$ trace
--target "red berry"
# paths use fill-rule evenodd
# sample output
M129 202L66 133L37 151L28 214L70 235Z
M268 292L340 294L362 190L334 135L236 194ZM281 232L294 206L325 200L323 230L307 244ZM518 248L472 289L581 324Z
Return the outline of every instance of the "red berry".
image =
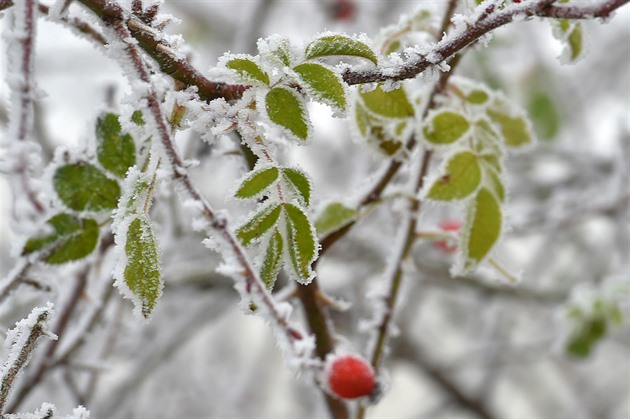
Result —
M341 398L348 399L353 399L365 396L369 396L374 390L376 386L376 382L374 370L370 364L364 359L358 356L352 355L340 355L330 357L327 361L326 374L329 387L333 394Z
M457 232L461 227L461 222L458 220L452 219L442 220L439 225L440 229L446 232ZM457 250L457 245L451 244L445 240L441 240L435 243L435 245L437 248L447 253L455 253Z

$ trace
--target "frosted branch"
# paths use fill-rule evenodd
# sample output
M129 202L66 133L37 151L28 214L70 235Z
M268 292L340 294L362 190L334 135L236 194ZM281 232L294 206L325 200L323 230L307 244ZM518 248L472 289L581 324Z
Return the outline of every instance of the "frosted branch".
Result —
M18 322L15 327L7 333L6 342L6 346L9 347L9 353L0 373L1 380L0 389L0 414L3 412L11 389L16 378L21 371L28 362L31 354L35 347L39 337L47 333L45 327L46 319L53 314L53 307L50 302L46 307L35 308L27 318Z
M612 12L625 4L630 0L610 0L594 6L552 6L553 0L543 0L535 2L527 1L513 4L501 10L496 9L493 5L486 9L487 2L482 3L472 14L479 13L474 21L466 24L467 28L463 31L456 30L445 36L429 51L409 60L401 66L392 68L386 67L360 71L349 69L343 73L344 80L351 85L376 82L383 82L388 80L397 81L413 78L430 68L438 65L445 61L496 28L503 26L514 21L532 17L549 18L582 19L604 18L609 17Z
M236 286L244 301L250 300L257 305L271 324L278 340L294 361L300 362L311 356L309 345L310 338L306 336L288 321L285 308L277 304L258 275L247 255L228 225L226 220L214 210L192 182L184 162L177 151L157 95L150 78L149 71L141 55L140 50L132 40L132 35L124 18L124 12L116 3L108 2L105 6L107 12L101 16L106 24L114 30L118 42L124 43L124 51L133 68L134 77L147 86L146 98L155 136L161 144L171 171L172 178L194 202L201 216L207 221L209 230L215 233L215 241L219 242L219 249L227 262L226 272L235 278ZM101 2L82 1L89 5Z

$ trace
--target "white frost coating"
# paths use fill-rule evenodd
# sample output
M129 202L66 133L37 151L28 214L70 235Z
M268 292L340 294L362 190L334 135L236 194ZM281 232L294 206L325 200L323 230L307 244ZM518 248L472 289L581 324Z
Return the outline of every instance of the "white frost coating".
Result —
M276 67L284 67L285 64L278 59L274 52L275 51L283 49L289 52L289 58L290 62L294 61L296 56L294 49L289 40L286 36L282 36L277 34L274 34L268 37L258 39L257 44L257 48L263 61L265 61Z
M49 302L43 307L37 307L32 310L28 317L17 322L14 328L10 329L6 334L5 343L5 347L8 348L8 354L0 371L1 382L4 383L6 378L12 367L21 362L25 365L28 361L20 360L21 353L24 347L27 346L29 337L36 326L41 322L41 326L45 331L45 323L54 313L54 305ZM49 338L56 340L57 336L49 332L45 332ZM29 351L28 356L31 356Z
M150 220L145 213L145 206L149 208L148 186L152 181L151 176L141 171L134 165L129 170L121 188L121 197L117 208L113 213L113 219L111 227L115 242L114 253L116 262L113 270L114 286L118 288L122 296L131 300L134 304L134 314L143 319L142 310L143 303L139 296L133 293L126 283L124 274L129 261L126 252L127 236L130 225L137 219L145 217L147 222L142 223L143 230L142 235L147 239L155 242ZM158 253L158 263L156 269L160 270L160 262L161 258L160 249L156 245ZM162 292L163 282L161 281L158 293L158 299ZM155 168L155 162L148 169Z
M7 414L3 415L3 418L10 419L42 419L46 418L55 419L87 419L90 417L90 413L84 406L79 406L73 410L71 415L67 415L63 416L59 415L56 406L50 403L43 403L42 406L33 413L27 413Z

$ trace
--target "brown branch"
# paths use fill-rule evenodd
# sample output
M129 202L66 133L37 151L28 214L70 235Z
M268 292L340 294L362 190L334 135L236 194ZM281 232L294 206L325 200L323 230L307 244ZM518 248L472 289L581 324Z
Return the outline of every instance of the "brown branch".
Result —
M200 97L205 100L211 100L219 98L223 98L230 101L239 99L248 86L232 85L211 81L206 78L184 58L180 57L172 50L171 46L158 35L153 28L147 25L135 16L131 16L127 19L121 14L122 10L116 3L103 0L81 0L79 1L105 22L112 22L118 20L122 20L130 34L137 40L140 47L157 62L162 71L187 86L196 86Z
M629 0L609 0L598 5L585 7L569 6L552 6L553 0L542 0L537 2L525 1L517 5L513 5L501 11L481 15L479 19L461 34L445 35L429 53L408 61L404 64L395 68L387 67L376 68L371 70L357 70L347 69L342 75L346 83L352 85L376 82L383 82L388 80L397 81L414 78L429 68L438 65L459 52L493 30L509 23L517 18L528 17L578 19L607 18L616 9L626 4Z

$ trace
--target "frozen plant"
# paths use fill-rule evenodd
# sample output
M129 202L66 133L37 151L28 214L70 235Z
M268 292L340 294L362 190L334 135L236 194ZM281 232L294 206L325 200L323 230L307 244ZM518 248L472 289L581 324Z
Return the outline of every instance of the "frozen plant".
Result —
M146 414L122 399L179 347L205 321L207 301L222 299L226 276L239 296L241 311L265 320L287 366L299 381L321 394L328 413L333 418L361 417L396 385L389 382L387 359L404 353L411 334L400 314L419 301L415 278L427 281L434 269L446 267L455 281L490 292L522 295L520 280L503 261L502 240L509 235L508 209L520 190L515 167L535 151L540 120L532 121L517 99L491 85L491 79L466 71L464 56L492 47L493 31L517 21L548 21L563 47L562 62L575 62L585 57L584 21L608 19L629 0L604 0L587 4L562 0L449 0L439 7L419 7L377 33L356 35L338 31L312 33L304 44L280 33L257 39L254 51L225 52L208 72L197 71L182 36L165 31L177 18L165 13L163 1L82 0L46 2L1 0L10 102L1 163L12 191L10 226L15 235L13 267L0 282L0 309L10 318L32 299L54 301L60 314L53 315L51 303L34 311L7 334L0 398L0 413L13 417L60 417L55 406L38 399L36 413L20 413L48 382L62 381L75 409L70 417L85 418L93 405L100 416ZM104 103L97 113L87 141L78 147L52 146L38 130L36 106L41 97L34 68L38 22L45 18L72 31L118 65L128 87L122 98ZM299 162L293 156L318 147L320 124L315 110L326 107L355 141L340 146L340 169L349 180L363 153L369 154L365 179L339 196L327 193L322 174L330 168L313 152ZM380 263L360 261L378 271L368 280L352 278L358 293L348 304L322 278L329 274L327 259L346 267L357 277L353 257L343 253L343 242L351 239L380 250ZM580 322L565 352L586 357L603 336L607 323L623 324L624 313L616 301L607 305L596 299L591 310L571 309ZM136 348L138 361L115 390L99 392L99 377L119 359L111 356L119 338L130 347L132 330L152 330L156 340ZM491 402L478 402L416 350L410 357L461 404L481 417L493 417ZM361 2L336 1L331 15L343 24L361 10ZM35 341L44 331L44 322L53 322L52 332L60 338L35 352ZM181 315L195 313L190 322L171 323L160 315L163 305ZM188 279L186 269L199 268L207 282ZM340 326L339 312L356 320L360 327ZM123 298L132 302L135 320L126 319ZM179 290L204 290L203 294L174 296ZM214 172L207 166L220 162L230 168Z

